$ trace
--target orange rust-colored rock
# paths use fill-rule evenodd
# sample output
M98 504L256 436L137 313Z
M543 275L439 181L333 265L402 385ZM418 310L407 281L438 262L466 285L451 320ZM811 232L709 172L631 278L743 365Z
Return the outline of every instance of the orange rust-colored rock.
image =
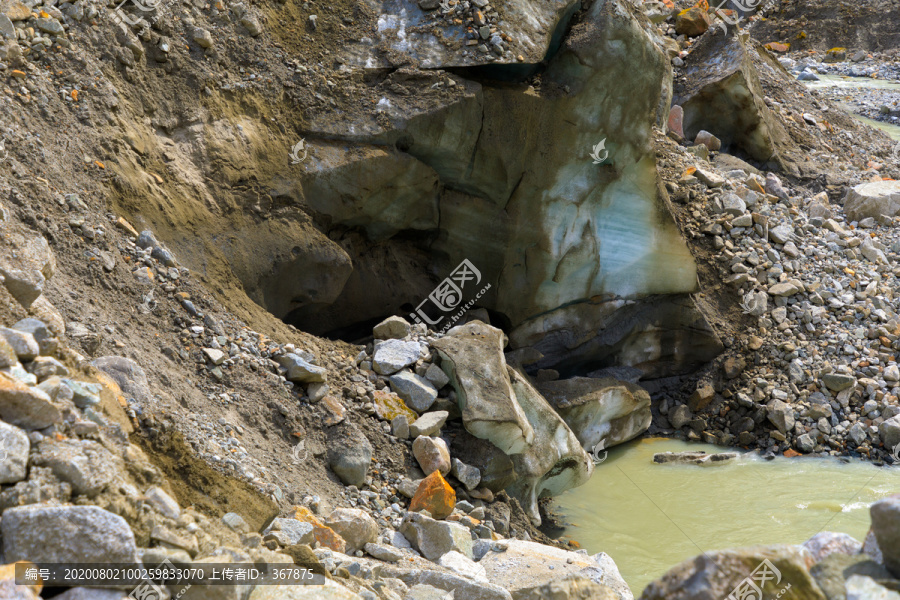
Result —
M410 423L414 422L419 416L416 412L409 408L399 396L392 392L383 390L373 391L374 404L377 415L383 420L390 421L396 417L402 415L406 415Z
M801 456L801 453L796 451L792 449L788 449L784 451L783 456L787 458L798 457L796 456Z
M417 511L426 510L436 519L444 519L452 513L456 503L456 495L453 489L438 471L434 471L427 477L421 481L411 501L409 511Z
M310 523L313 527L313 533L316 540L320 545L328 548L336 552L345 553L346 549L346 542L340 535L331 528L323 524L308 508L301 506L294 506L295 518L300 521Z

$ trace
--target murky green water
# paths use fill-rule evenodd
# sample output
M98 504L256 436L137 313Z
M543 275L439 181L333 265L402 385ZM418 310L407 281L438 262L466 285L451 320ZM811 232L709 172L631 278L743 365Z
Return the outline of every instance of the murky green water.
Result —
M569 491L556 499L570 526L565 534L581 543L590 553L605 552L611 555L637 598L645 586L678 563L706 551L762 544L802 543L820 531L843 531L862 541L869 527L868 504L900 490L900 467L876 467L864 462L843 463L835 459L778 458L768 462L754 454L744 454L735 462L721 466L659 465L651 461L656 452L702 450L708 452L724 452L724 448L665 439L641 440L611 449L606 460L597 467L591 480L583 486Z
M900 82L867 78L841 76L835 75L819 75L821 81L803 82L808 87L815 89L828 88L832 87L850 89L885 89L900 92ZM841 107L855 118L875 128L885 131L892 139L900 140L900 126L892 124L881 122L853 113L850 107L842 104Z

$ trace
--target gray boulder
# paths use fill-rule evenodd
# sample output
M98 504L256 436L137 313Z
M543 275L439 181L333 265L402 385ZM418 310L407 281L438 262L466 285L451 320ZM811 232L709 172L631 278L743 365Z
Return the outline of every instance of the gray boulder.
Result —
M7 509L0 524L5 561L12 562L26 560L39 563L138 563L137 550L134 536L126 521L121 517L95 506L59 506L29 505Z
M39 389L27 386L5 373L0 373L0 419L27 430L43 429L61 421L62 416L59 408L46 393Z
M434 403L437 397L437 389L429 380L407 370L403 370L390 377L389 381L393 391L404 400L407 406L419 413L427 411Z
M375 339L387 340L388 339L402 339L409 335L411 328L410 324L401 317L391 316L380 323L373 328L373 335Z
M327 369L312 364L298 355L292 353L288 353L277 358L276 361L287 370L286 377L289 381L302 383L325 382L327 378Z
M454 522L440 521L431 518L419 513L411 512L404 517L399 530L410 543L429 560L437 560L447 552L456 551L470 558L474 557L471 534L467 528Z
M376 372L382 375L390 375L415 363L422 355L422 346L417 342L409 342L392 339L377 345L374 350L373 367Z
M117 477L118 459L99 443L92 440L67 439L60 441L44 441L38 446L38 450L32 457L32 463L36 466L48 467L59 480L70 483L75 493L93 497L100 493Z
M17 427L0 421L0 483L5 484L15 483L25 478L27 461L30 448L30 442L26 433Z

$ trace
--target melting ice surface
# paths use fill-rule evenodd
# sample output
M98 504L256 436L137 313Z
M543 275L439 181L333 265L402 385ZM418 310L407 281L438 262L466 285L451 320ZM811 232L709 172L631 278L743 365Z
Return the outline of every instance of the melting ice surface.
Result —
M845 532L862 542L869 527L868 504L900 491L900 466L877 467L859 460L845 463L837 459L804 458L765 460L755 453L742 454L735 462L718 466L660 465L652 463L654 453L691 451L724 452L732 449L659 438L641 440L610 449L607 459L597 466L589 482L556 498L560 510L570 525L565 534L581 543L592 554L603 551L611 555L637 598L646 585L680 562L704 552L752 545L801 544L820 531Z

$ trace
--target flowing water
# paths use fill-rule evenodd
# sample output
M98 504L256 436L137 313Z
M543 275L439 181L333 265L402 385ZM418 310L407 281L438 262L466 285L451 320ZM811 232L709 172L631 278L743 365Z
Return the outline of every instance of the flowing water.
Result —
M704 552L753 545L800 544L822 530L848 533L862 542L869 527L868 504L900 490L900 467L877 467L861 461L843 462L837 459L804 458L764 460L755 453L744 453L733 463L705 467L690 465L661 465L652 463L654 453L691 451L722 452L731 450L716 446L657 438L640 440L611 449L587 483L556 498L558 506L569 525L565 533L592 553L605 552L612 557L637 598L647 584L680 562Z

